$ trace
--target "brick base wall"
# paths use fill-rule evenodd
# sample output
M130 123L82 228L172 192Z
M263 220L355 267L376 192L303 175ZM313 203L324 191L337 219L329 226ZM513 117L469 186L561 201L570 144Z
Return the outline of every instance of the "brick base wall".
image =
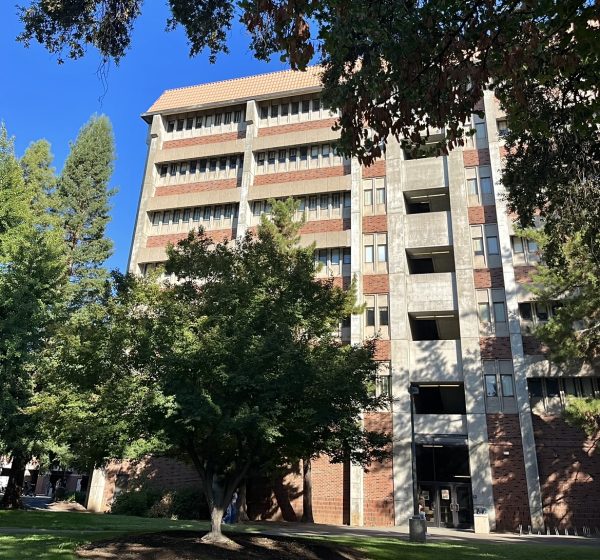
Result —
M496 530L501 531L515 531L520 523L526 528L531 523L522 442L518 415L491 414L487 416L489 448L496 519Z
M533 422L545 524L553 528L577 527L579 532L583 526L600 529L600 458L599 439L589 439L582 430L568 425L560 416L541 416L533 415Z

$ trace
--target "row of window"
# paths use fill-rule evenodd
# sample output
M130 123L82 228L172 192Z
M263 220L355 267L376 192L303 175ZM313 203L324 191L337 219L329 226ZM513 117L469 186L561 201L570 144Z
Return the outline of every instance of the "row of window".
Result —
M152 227L182 224L186 224L190 222L204 222L228 220L238 217L238 204L210 205L212 206L194 207L162 211L157 211L152 214Z
M327 272L339 272L339 268L340 264L347 266L351 264L351 249L348 247L339 248L319 249L315 251L315 265L320 267L320 272L324 275L328 275Z
M545 412L554 414L559 413L566 404L569 397L600 397L600 379L597 377L570 377L552 378L548 377L546 378L532 378L528 379L528 388L530 403L534 413L543 413Z
M320 97L316 97L311 99L299 99L288 101L273 101L270 103L261 104L259 110L261 120L280 120L289 116L302 115L307 116L311 113L315 113L320 115L322 109L323 109Z
M243 167L243 154L233 154L228 156L222 156L218 158L203 158L198 160L194 160L178 162L173 162L169 164L164 163L159 165L159 174L161 178L170 177L176 177L180 179L210 172L227 171L237 172Z
M308 220L313 220L326 219L340 216L343 208L350 208L351 204L351 196L349 191L343 191L343 192L325 193L318 195L311 195L307 197L294 197L299 205L298 212L305 215ZM256 200L252 202L252 212L253 216L257 217L264 213L269 214L271 210L270 206L266 200Z
M323 144L317 144L282 148L275 150L271 150L259 152L255 155L258 173L282 172L304 168L315 168L342 165L344 159L336 154L334 148L328 143Z
M389 338L389 294L364 295L365 309L365 318L364 316L365 334L366 337L371 337L378 333L383 338Z
M243 121L245 116L242 108L234 110L229 110L216 113L206 114L202 114L187 116L181 116L174 118L167 119L167 133L204 129L224 125L229 125L232 123L239 123Z

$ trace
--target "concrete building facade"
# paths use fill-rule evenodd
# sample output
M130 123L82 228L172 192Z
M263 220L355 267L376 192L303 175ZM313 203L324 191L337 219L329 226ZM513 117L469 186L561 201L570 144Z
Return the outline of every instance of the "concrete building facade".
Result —
M414 507L411 441L415 439L418 496L431 526L472 527L474 511L487 511L491 529L513 530L520 524L534 527L573 525L600 526L599 465L592 452L594 444L579 433L575 436L559 418L567 394L599 395L599 375L590 368L564 372L547 361L540 346L527 335L532 325L547 319L553 310L535 303L526 286L538 258L536 245L515 235L500 180L506 119L492 94L486 94L470 123L475 133L466 146L440 158L403 150L395 140L387 145L385 156L368 168L334 153L338 133L331 128L337 118L321 104L318 68L303 73L282 72L166 91L142 117L148 122L148 151L129 265L131 273L145 274L166 260L166 246L185 237L190 229L202 225L215 241L230 240L256 227L271 198L298 198L305 222L301 231L302 244L316 243L315 260L323 264L320 273L345 287L354 276L366 312L341 326L342 339L354 343L379 333L376 358L382 363L376 390L392 394L391 409L365 417L365 424L393 433L393 459L365 470L349 465L332 465L323 457L313 466L315 520L358 525L406 525ZM553 448L560 439L567 455L555 469ZM301 506L297 497L289 499L292 510Z

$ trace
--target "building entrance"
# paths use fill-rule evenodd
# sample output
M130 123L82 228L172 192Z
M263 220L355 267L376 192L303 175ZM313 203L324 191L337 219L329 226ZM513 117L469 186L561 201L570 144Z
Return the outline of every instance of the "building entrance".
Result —
M418 497L420 504L420 510L425 513L428 526L466 529L473 527L473 505L468 456L468 450L467 446L417 445L417 465Z

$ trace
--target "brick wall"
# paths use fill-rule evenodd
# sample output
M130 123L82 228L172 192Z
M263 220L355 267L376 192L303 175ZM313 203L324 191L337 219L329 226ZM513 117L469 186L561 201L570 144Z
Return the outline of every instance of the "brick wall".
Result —
M496 519L496 528L500 531L515 531L520 523L526 529L531 522L529 506L523 449L518 415L488 414L487 420L489 448Z
M490 158L489 149L483 149L477 150L473 149L471 150L463 150L463 162L465 167L469 167L483 165L490 165Z
M512 359L512 354L510 342L510 337L480 337L480 347L481 357L484 359Z
M292 171L279 173L272 173L260 175L256 175L254 179L254 186L266 185L289 182L293 182L318 179L348 175L350 169L343 166L333 166L329 167Z
M493 268L491 269L474 269L474 284L476 289L493 288L504 288L503 273L503 268Z
M351 282L352 278L348 276L340 277L339 276L333 278L333 285L336 287L341 288L345 290L349 289Z
M568 425L561 417L533 415L533 421L545 523L552 528L577 527L580 535L583 525L600 529L600 452L598 448L600 437L588 438L582 430Z
M246 134L245 131L233 132L220 134L200 136L191 138L172 140L165 141L163 144L163 149L170 149L191 146L204 145L225 142L245 138Z
M522 336L524 354L529 355L543 355L549 353L549 348L541 342L536 338L532 336Z
M174 245L181 240L187 238L189 232L182 232L170 234L150 236L147 238L146 248L159 247L166 247L169 243ZM207 237L211 238L215 242L220 242L225 239L229 240L234 238L237 230L229 228L230 229L209 230L205 231Z
M200 182L195 182L169 186L157 187L155 190L155 196L167 196L181 194L201 192L221 190L234 189L241 183L241 180L234 178L230 179L226 179Z
M394 504L393 497L394 493L392 463L391 457L383 462L373 462L367 469L364 476L364 525L369 526L389 526L394 525ZM390 412L366 413L364 420L365 429L392 434L392 416Z
M363 293L368 294L380 294L389 293L389 276L386 274L375 274L371 275L363 275Z
M375 340L375 360L382 361L387 361L391 360L391 342L388 340L380 340Z
M305 222L300 229L300 234L307 234L328 232L341 231L350 229L350 219L343 219L318 220Z
M368 167L362 166L362 177L366 179L366 178L370 178L383 177L386 175L386 160L378 160Z
M350 479L349 464L331 464L327 456L322 456L312 462L313 502L313 515L316 523L337 524L335 525L349 524L350 518Z
M473 225L478 224L497 223L496 210L495 205L489 205L485 206L477 206L468 208L468 214L469 224Z
M515 279L517 283L532 283L532 275L535 271L537 267L531 266L515 266L514 269L515 275Z
M298 132L317 129L320 128L332 128L336 121L336 117L327 119L289 124L260 128L258 131L258 136L262 137L288 133Z
M363 233L387 232L387 215L383 215L367 216L362 217L362 221Z

